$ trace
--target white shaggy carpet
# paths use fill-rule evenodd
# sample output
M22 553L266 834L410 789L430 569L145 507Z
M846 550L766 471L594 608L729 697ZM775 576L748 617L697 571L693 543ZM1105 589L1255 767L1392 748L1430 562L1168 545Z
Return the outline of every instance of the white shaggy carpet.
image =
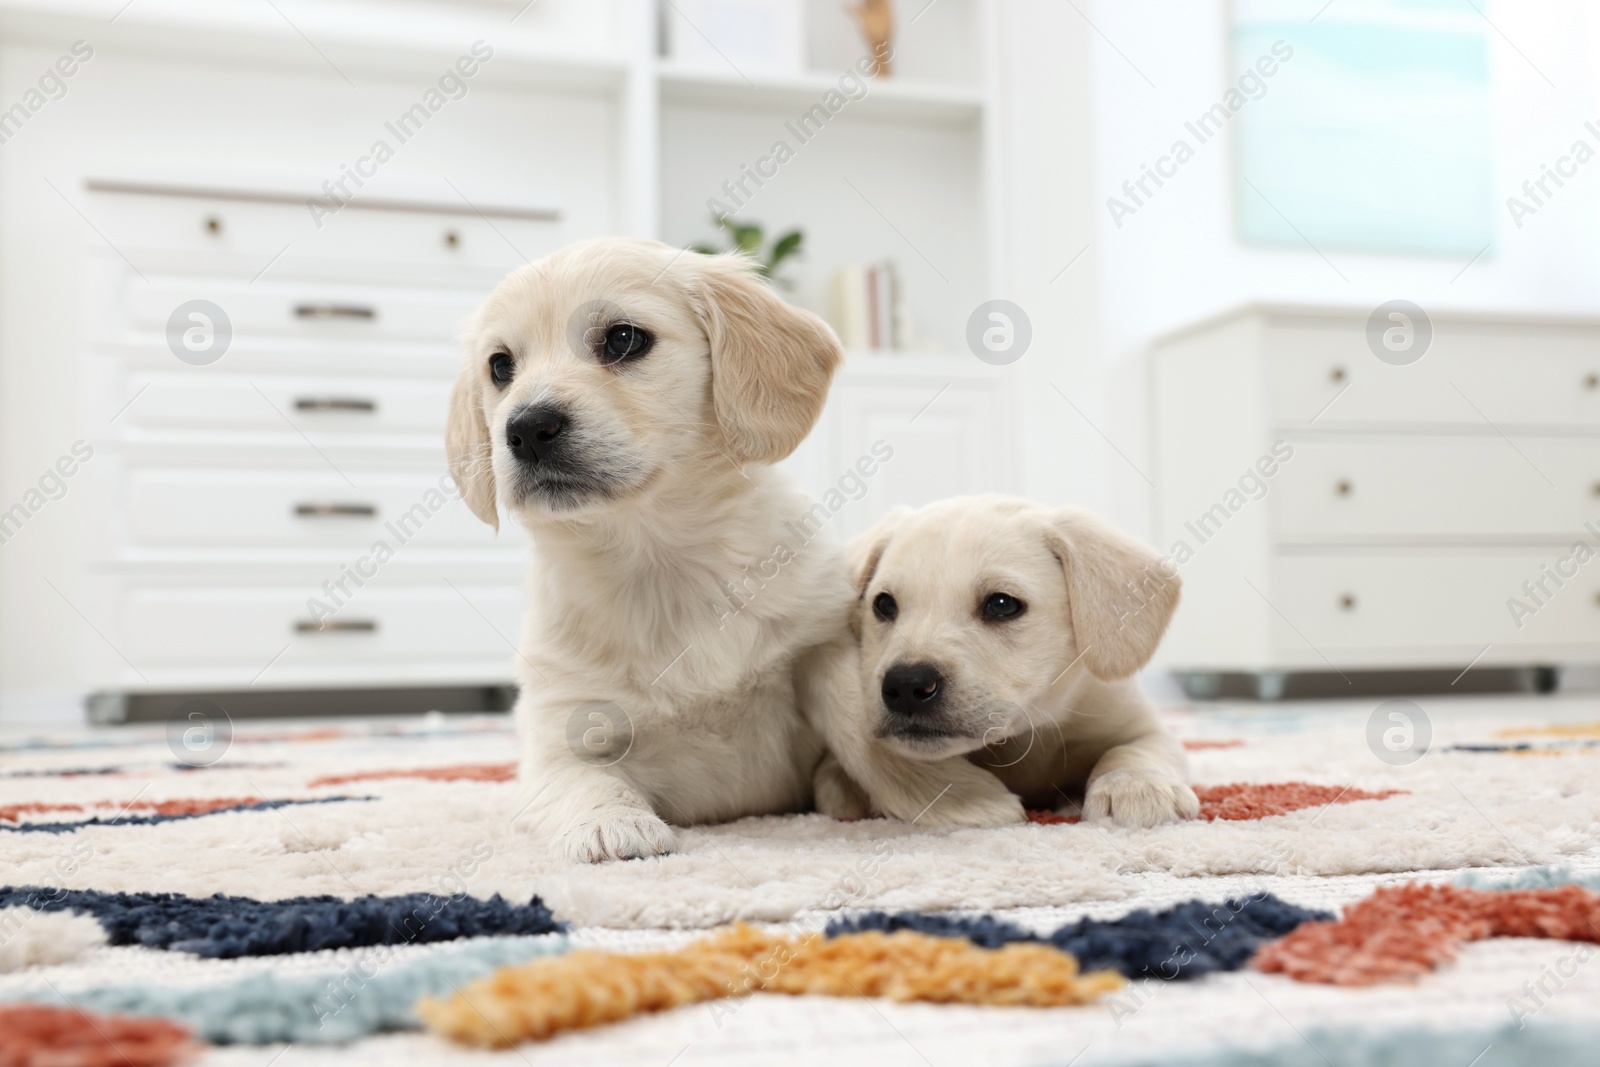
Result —
M317 776L505 761L508 725L498 718L338 724L338 737L297 738L310 724L239 724L228 755L207 770L176 770L162 730L142 727L50 734L47 747L18 748L16 732L1 734L0 804L87 804L89 810L22 814L29 822L113 817L125 803L194 798L374 797L378 799L216 814L149 825L87 826L68 834L0 833L1 882L113 890L243 894L260 898L424 891L543 897L583 944L625 949L680 944L700 929L739 918L820 926L827 907L991 911L1041 931L1084 916L1114 918L1134 908L1268 890L1295 904L1337 910L1381 885L1414 877L1444 881L1465 868L1553 865L1600 870L1599 753L1580 731L1507 738L1506 733L1600 722L1600 699L1580 697L1417 701L1432 721L1432 747L1417 763L1392 767L1368 748L1367 721L1377 703L1177 709L1167 719L1185 740L1244 743L1190 752L1197 784L1300 782L1406 794L1311 808L1260 820L1200 822L1139 832L1085 825L1028 826L994 831L934 831L878 820L843 825L815 816L757 819L683 832L680 852L655 860L574 868L556 862L508 825L512 783L386 779L311 786ZM373 1037L348 1048L210 1048L204 1064L423 1063L754 1063L907 1064L1117 1062L1139 1052L1169 1056L1245 1039L1279 1043L1314 1025L1495 1024L1509 1020L1507 1000L1571 946L1512 939L1469 945L1458 964L1412 987L1351 990L1307 985L1249 971L1163 987L1112 1007L1037 1011L756 996L730 1016L694 1007L502 1053L463 1052L418 1034ZM0 994L48 981L66 991L115 981L190 984L248 973L335 970L346 953L211 962L140 948L75 946L69 958L0 975ZM1582 1017L1600 996L1600 970L1585 968L1548 1004L1547 1018ZM1536 746L1531 752L1451 751L1453 745L1503 745L1521 740ZM58 777L52 771L109 767L122 773ZM86 844L93 853L79 865L61 860Z
M1364 708L1174 713L1168 720L1188 739L1246 740L1241 747L1194 751L1189 756L1197 784L1298 781L1407 795L1311 808L1266 820L1195 822L1144 831L1086 825L1026 826L996 830L934 830L879 820L844 825L820 816L759 818L683 832L679 853L657 859L578 867L559 862L509 825L514 784L390 779L311 787L315 777L398 768L498 762L509 740L503 720L448 721L401 736L247 743L249 733L285 733L285 728L243 727L225 759L207 770L146 775L0 779L0 802L107 802L106 819L132 799L372 796L377 800L228 813L145 826L85 827L75 837L94 848L93 859L59 880L68 888L239 894L268 899L315 894L437 892L452 873L475 866L465 881L473 895L542 896L562 916L583 925L642 928L711 926L737 919L780 921L826 906L934 909L1043 907L1139 895L1141 873L1188 877L1254 874L1325 876L1570 863L1600 845L1600 799L1590 758L1443 751L1452 743L1493 741L1506 722L1498 704L1459 703L1433 717L1433 751L1407 767L1382 763L1366 746ZM12 884L51 880L62 850L60 836L11 834L3 842ZM77 767L93 749L13 753L7 764L21 768ZM140 766L171 758L160 730L145 745L116 750L119 763ZM83 818L69 813L34 818Z

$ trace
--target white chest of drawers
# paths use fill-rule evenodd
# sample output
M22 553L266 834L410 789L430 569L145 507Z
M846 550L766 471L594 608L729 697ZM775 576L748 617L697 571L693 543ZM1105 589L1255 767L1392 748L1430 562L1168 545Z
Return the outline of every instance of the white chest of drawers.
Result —
M96 191L91 179L89 201L118 253L100 247L89 261L88 423L96 427L92 532L85 548L84 615L105 623L91 672L103 696L90 702L96 718L119 718L127 693L506 685L520 620L527 542L513 525L496 536L455 498L440 446L461 321L506 272L565 243L555 218L466 216L449 208L349 211L357 219L307 241L304 206L178 192ZM199 366L178 357L169 338L169 318L195 299L221 308L232 337L220 358Z
M1152 351L1152 419L1157 459L1156 542L1176 562L1185 584L1184 600L1163 648L1163 663L1202 691L1220 675L1239 673L1265 679L1259 691L1274 696L1287 674L1591 663L1600 661L1600 322L1449 314L1432 315L1432 339L1422 357L1404 365L1381 361L1367 343L1368 311L1268 306L1243 309L1161 339Z

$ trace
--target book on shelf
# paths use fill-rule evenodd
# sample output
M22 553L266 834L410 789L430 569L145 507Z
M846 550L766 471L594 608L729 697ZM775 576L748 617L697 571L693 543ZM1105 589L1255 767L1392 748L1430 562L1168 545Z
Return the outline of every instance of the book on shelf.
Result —
M874 263L845 265L834 274L830 284L829 305L831 322L844 348L895 351L910 348L912 339L911 323L900 272L892 259Z

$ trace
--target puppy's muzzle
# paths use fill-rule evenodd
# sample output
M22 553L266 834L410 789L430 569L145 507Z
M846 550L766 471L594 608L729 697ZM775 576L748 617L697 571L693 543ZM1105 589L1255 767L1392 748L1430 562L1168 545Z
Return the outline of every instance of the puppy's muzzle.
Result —
M945 679L937 668L927 663L893 666L885 672L881 687L881 695L884 706L892 713L910 718L931 714L942 709L946 690Z
M562 436L569 424L568 415L556 404L540 404L521 409L512 415L506 425L506 441L508 449L523 464L530 467L550 461L563 446Z

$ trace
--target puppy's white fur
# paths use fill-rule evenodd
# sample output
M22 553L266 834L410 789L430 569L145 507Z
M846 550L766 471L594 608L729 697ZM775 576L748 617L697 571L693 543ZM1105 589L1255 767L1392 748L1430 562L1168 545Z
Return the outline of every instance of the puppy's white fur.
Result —
M844 629L853 598L841 552L804 518L810 503L767 466L792 452L817 419L842 351L821 319L779 301L741 258L686 255L654 242L606 238L573 245L514 273L495 290L469 324L447 432L450 466L468 504L484 521L498 525L497 502L532 531L535 550L518 665L522 690L516 708L521 761L517 820L575 862L644 856L670 850L677 826L807 808L823 745L798 708L797 683L807 651ZM569 418L561 439L579 489L518 459L507 444L507 419L537 404L557 405ZM640 359L607 366L594 348L617 321L647 330L655 345ZM512 356L516 375L506 386L493 381L488 362L497 352Z
M849 545L853 578L861 594L852 618L857 650L833 646L825 729L832 756L819 771L816 792L819 809L842 818L876 812L929 825L1000 825L1024 820L1024 807L1078 812L1077 795L1087 818L1147 827L1199 813L1181 746L1165 732L1132 675L1150 659L1178 602L1179 581L1150 550L1078 509L1055 510L1014 498L988 496L944 501L915 512L901 508ZM931 664L943 677L939 700L911 714L892 713L880 695L886 670L913 664ZM1002 621L984 616L984 601L999 592L1025 603L1023 613ZM893 598L894 618L885 620L874 608L881 594Z

